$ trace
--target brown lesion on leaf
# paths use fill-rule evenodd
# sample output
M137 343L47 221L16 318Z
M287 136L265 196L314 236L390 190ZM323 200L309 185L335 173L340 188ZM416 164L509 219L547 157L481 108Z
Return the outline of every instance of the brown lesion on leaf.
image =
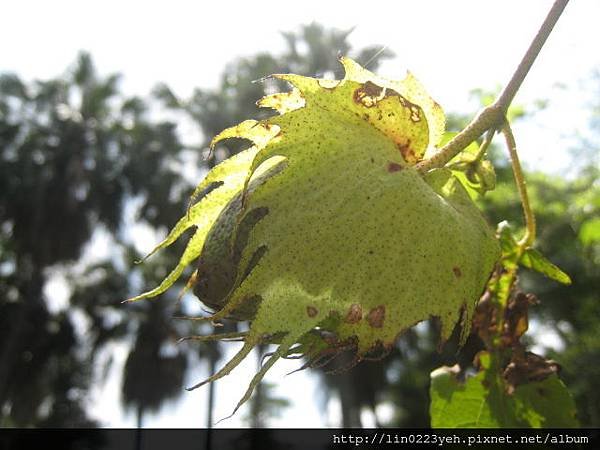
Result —
M421 121L421 108L417 105L407 100L406 98L394 91L390 91L392 92L387 95L392 95L392 93L398 96L400 102L402 106L410 111L410 120L415 123Z
M361 320L362 320L362 308L360 304L352 304L350 307L348 312L344 320L344 322L352 324L357 323Z
M493 294L487 289L480 299L476 308L473 323L473 328L489 348L493 348L492 341L493 337L497 334L497 329L502 323L502 330L500 330L501 344L502 348L511 348L515 351L523 347L520 341L520 339L528 329L528 312L530 307L539 303L539 301L536 296L530 293L514 292L509 299L503 315L502 320L498 320L498 312L493 302Z
M370 310L368 314L366 319L370 326L374 328L379 328L383 327L384 320L385 320L385 305L380 305Z
M381 87L370 81L367 81L360 87L355 90L353 94L353 101L358 104L360 104L365 107L370 108L374 106L381 100L386 97L386 88Z
M418 158L415 153L411 146L411 139L408 139L404 142L400 142L396 144L398 149L403 157L403 159L409 163L413 164L418 162Z
M412 122L418 122L422 120L422 112L420 107L406 99L405 97L393 89L382 87L377 85L371 81L367 81L353 92L353 101L367 108L371 108L377 105L377 103L387 98L393 97L397 97L402 107L407 108L410 113L409 117ZM381 112L378 120L382 119Z
M318 315L318 311L316 307L310 305L306 307L308 317L313 318Z
M510 298L505 314L505 318L503 334L503 340L506 345L518 345L520 338L528 329L528 313L529 307L538 304L539 301L535 295L530 293L526 294L519 291L517 294Z
M542 381L551 375L559 372L560 368L559 364L534 353L525 350L525 345L520 340L528 328L528 309L539 302L535 295L514 290L509 297L508 302L502 313L502 317L499 317L499 312L494 303L494 295L488 288L481 298L477 306L473 323L473 327L488 349L510 353L510 359L500 369L505 382L505 389L509 395L514 393L517 386L529 383ZM502 276L502 269L498 268L492 278ZM499 336L499 342L494 341Z
M460 268L461 267L455 266L452 269L452 270L456 278L460 278L462 276L462 272Z
M421 110L417 107L414 105L413 105L410 107L411 113L410 119L415 123L420 121L421 119Z
M560 365L552 360L548 360L541 356L531 352L514 352L511 361L503 372L503 376L507 385L506 389L508 394L512 394L518 385L542 381L551 375L560 372Z
M419 148L422 143L418 142L413 142L402 132L398 130L398 124L404 123L407 119L414 123L421 122L424 118L422 109L394 89L383 87L368 81L354 90L352 97L355 103L366 108L355 112L357 116L384 132L394 143L407 163L412 165L420 161L422 157L415 148ZM401 116L396 120L392 119L397 113ZM392 101L395 96L398 102ZM410 124L402 125L409 128Z
M402 165L399 164L395 162L391 162L390 160L387 165L387 172L392 173L397 172L403 169Z

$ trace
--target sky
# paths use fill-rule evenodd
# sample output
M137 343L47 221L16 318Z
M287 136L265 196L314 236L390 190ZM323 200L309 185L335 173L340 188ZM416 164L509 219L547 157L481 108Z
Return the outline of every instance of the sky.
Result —
M260 51L279 52L285 45L280 33L316 21L326 26L353 30L349 39L354 48L377 44L394 52L396 57L382 65L378 72L389 78L401 78L407 68L419 78L436 100L448 111L475 114L477 105L469 94L472 88L496 89L508 80L552 4L546 0L464 1L334 1L270 2L114 1L21 0L3 2L0 37L0 72L15 72L27 80L50 78L60 74L74 61L78 50L91 52L99 72L106 74L116 72L123 74L122 89L127 94L147 95L157 82L165 82L179 95L187 97L195 87L209 88L217 85L224 64L239 56L248 56ZM526 166L551 172L564 172L570 162L566 149L577 134L585 134L587 119L583 112L591 97L586 81L600 61L597 45L600 41L600 1L571 1L515 99L515 103L529 105L537 99L548 99L548 106L514 128L518 146ZM270 372L266 379L277 384L276 392L284 396L291 392L300 392L293 399L294 407L271 425L286 426L334 426L339 412L334 401L326 412L313 399L320 395L318 384L306 372L285 377L296 366L283 363ZM110 350L118 364L113 372L98 388L89 407L106 426L131 426L135 424L134 416L115 412L119 391L118 365L124 362L127 348L117 347ZM200 389L184 396L185 400L147 419L146 426L198 426L205 423L200 411L208 391ZM217 418L227 416L242 393L255 368L254 358L249 358L235 373L217 383ZM241 425L242 412L220 426L234 427ZM194 375L199 379L207 375L200 366ZM138 245L150 249L153 243L146 239ZM60 290L60 279L54 288Z
M473 112L476 107L468 93L476 86L494 90L508 80L551 5L549 0L467 1L402 1L390 2L375 0L369 2L304 0L300 3L156 1L83 1L55 0L51 2L20 0L2 5L3 24L0 28L0 71L15 71L27 79L52 77L63 72L79 50L89 50L102 73L120 72L124 75L122 86L126 93L146 95L158 81L166 82L178 95L187 96L197 85L206 88L216 85L224 65L236 57L263 51L277 52L284 46L279 32L297 29L299 25L317 21L329 27L354 30L349 39L355 48L377 43L395 52L396 58L383 64L378 73L391 78L400 78L408 68L421 80L435 99L449 111ZM526 164L543 166L557 173L568 161L559 150L550 148L585 122L579 103L589 101L585 89L577 85L600 63L597 45L600 35L596 20L600 15L600 2L579 1L570 3L514 101L527 104L537 99L551 99L553 107L537 115L527 126L536 125L541 133L522 133L526 140L516 142L522 147ZM569 111L569 123L557 127L556 122L564 121L565 111ZM572 88L567 92L560 87L563 83Z

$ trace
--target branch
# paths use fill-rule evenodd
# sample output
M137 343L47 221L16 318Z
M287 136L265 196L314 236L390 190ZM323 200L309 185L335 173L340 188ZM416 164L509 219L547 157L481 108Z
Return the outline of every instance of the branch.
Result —
M421 162L416 165L418 171L424 173L432 169L442 167L461 151L487 131L501 128L505 120L507 110L540 51L566 6L569 0L556 0L509 82L492 105L485 108L458 134L435 154L430 158Z
M521 252L532 245L535 240L536 232L536 221L531 207L521 166L517 152L515 140L510 125L505 121L502 129L510 155L513 172L519 195L522 205L526 228L525 234L518 244Z

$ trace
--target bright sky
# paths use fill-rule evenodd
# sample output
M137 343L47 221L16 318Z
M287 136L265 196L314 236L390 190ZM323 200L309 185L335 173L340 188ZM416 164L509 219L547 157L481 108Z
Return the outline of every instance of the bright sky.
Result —
M548 0L510 1L390 1L372 0L368 2L305 0L292 4L267 2L115 1L22 0L3 3L0 33L0 72L13 71L27 79L43 79L60 74L74 59L79 50L90 51L101 73L119 72L124 75L122 87L126 93L146 95L158 81L167 83L180 95L188 95L194 87L210 87L215 85L225 64L240 55L251 55L259 51L277 52L284 47L279 32L297 29L298 25L317 21L329 27L355 28L349 39L355 48L373 44L384 45L396 54L396 59L385 63L379 72L390 78L400 78L408 68L422 81L432 95L447 111L474 112L475 105L469 101L468 91L477 87L492 89L508 80L551 5ZM573 1L567 8L516 98L517 104L543 98L551 100L548 109L535 115L533 119L514 128L526 164L550 171L562 171L569 162L563 151L571 136L585 128L586 117L580 112L590 96L581 84L600 63L598 50L600 2ZM283 395L295 392L293 409L273 424L286 427L336 425L334 410L329 422L320 415L314 399L318 394L314 380L305 373L286 377L282 375L295 367L284 363L266 378L278 385L277 392ZM148 418L146 426L198 426L204 424L203 413L207 389L184 395L185 400L175 407L167 407L162 414ZM113 374L95 397L93 411L107 426L133 426L134 416L124 417L117 412L119 379ZM218 382L217 418L226 416L241 395L255 367L254 357L249 359L236 373ZM114 351L117 362L122 364L126 350L121 348ZM242 412L221 426L238 426ZM206 375L203 368L198 368L196 381ZM567 85L569 90L558 88L559 83Z
M468 91L475 87L492 89L508 80L552 2L547 0L471 1L412 1L392 2L373 0L368 2L303 0L298 8L280 3L247 2L133 1L98 1L54 0L50 2L21 0L5 3L2 8L3 24L0 30L0 71L15 71L29 79L50 77L58 74L71 64L80 48L91 52L100 71L106 73L119 72L124 74L123 87L127 93L147 94L157 81L165 82L181 95L189 94L195 86L209 87L216 84L223 66L237 56L254 54L258 51L278 51L284 46L280 33L313 21L344 29L355 28L350 40L357 47L377 43L396 52L397 58L384 64L379 72L393 79L402 76L406 67L414 72L440 104L450 111L470 112L476 106L468 101ZM580 101L588 101L584 91L565 92L555 86L563 82L573 88L600 62L597 46L600 36L596 21L600 14L600 2L578 1L569 5L516 98L517 103L547 97L554 101L552 109L541 114L533 121L541 133L518 133L517 138L527 163L547 165L550 170L559 171L569 160L560 156L556 138L572 135L575 127L582 126ZM566 124L554 124L567 114L570 119Z

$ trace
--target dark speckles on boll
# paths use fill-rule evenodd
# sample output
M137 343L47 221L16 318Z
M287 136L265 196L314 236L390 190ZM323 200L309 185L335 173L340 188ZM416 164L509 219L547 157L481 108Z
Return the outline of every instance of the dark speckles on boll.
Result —
M313 306L307 306L306 311L307 309L307 315L311 318L317 316L318 312L317 308Z

